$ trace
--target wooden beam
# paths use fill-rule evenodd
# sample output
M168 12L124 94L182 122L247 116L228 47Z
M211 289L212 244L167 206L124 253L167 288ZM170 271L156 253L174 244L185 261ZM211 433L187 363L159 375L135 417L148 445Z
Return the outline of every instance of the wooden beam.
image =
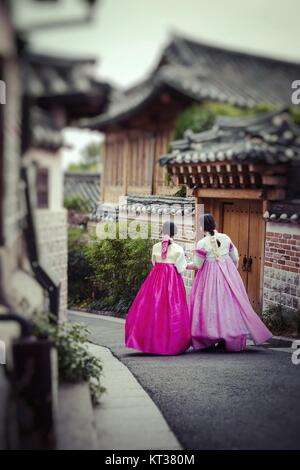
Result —
M263 199L263 189L209 189L211 188L205 189L197 188L194 192L194 196L202 198L215 198L238 199Z
M287 177L285 176L279 176L263 175L262 178L262 184L269 186L284 187L286 186L287 182Z
M253 164L249 164L249 171L251 172L258 173L262 175L286 174L288 169L288 168L287 164L282 164L270 165L255 163Z
M266 199L271 200L269 201L276 200L284 200L286 196L286 191L283 189L268 189L266 192Z

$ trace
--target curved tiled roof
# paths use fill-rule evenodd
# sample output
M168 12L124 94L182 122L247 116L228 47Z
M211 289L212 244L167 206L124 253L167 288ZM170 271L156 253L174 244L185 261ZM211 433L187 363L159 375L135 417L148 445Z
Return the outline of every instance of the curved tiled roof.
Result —
M224 102L243 107L251 107L261 102L267 102L282 106L287 106L291 104L291 83L300 76L300 64L244 53L213 46L179 37L174 37L163 53L159 64L155 71L143 82L112 99L105 112L94 118L83 120L81 124L85 127L100 129L111 123L120 121L139 111L151 100L156 96L163 87L169 87L197 101L206 99Z
M27 92L34 98L58 97L86 93L91 94L102 93L109 85L96 81L94 70L96 62L94 59L68 58L28 52L25 56L23 60L22 72Z
M277 202L272 204L270 208L265 212L263 216L265 220L272 222L281 223L285 223L300 224L300 200L293 200L291 201L286 201L282 203Z
M287 162L300 159L300 127L296 125L292 119L285 110L271 113L264 113L259 115L236 118L219 117L211 130L195 134L191 131L186 131L184 139L171 143L172 152L161 157L160 164L164 165L229 161L263 161L269 164L280 162Z
M75 119L85 116L93 116L106 106L108 93L112 89L108 84L97 81L94 74L94 66L96 61L92 59L68 58L35 53L27 51L23 56L21 69L25 91L32 104L30 111L30 137L31 145L39 148L58 149L63 143L60 130ZM54 118L54 104L64 111L64 119Z
M65 172L64 177L64 198L73 198L78 197L83 201L83 205L87 212L91 212L96 206L99 202L100 198L100 186L101 176L99 173L73 172Z

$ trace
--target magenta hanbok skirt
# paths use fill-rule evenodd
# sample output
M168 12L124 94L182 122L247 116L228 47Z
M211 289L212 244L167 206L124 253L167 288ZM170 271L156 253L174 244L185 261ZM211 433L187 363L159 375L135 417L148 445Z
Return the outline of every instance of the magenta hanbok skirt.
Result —
M150 353L162 355L176 355L184 352L191 345L190 323L189 314L186 296L186 292L182 277L177 271L173 264L156 263L147 277L140 289L130 309L126 318L125 333L125 343L128 348L132 348L145 353Z
M255 344L260 344L271 338L272 334L267 328L253 309L248 298L244 285L239 273L229 255L224 258L217 260L207 260L197 274L191 291L190 304L192 342L194 349L205 349L223 340L228 351L240 351L246 348L246 338L251 336Z

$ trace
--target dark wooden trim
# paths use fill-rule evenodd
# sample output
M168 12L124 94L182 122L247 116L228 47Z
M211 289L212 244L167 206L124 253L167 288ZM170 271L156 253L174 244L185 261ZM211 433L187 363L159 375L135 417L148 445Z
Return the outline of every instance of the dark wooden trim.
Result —
M209 188L205 189L194 189L194 196L201 198L209 198L244 199L252 200L255 199L263 199L263 189L218 189Z
M40 167L38 166L36 170L36 192L37 208L42 209L47 209L49 206L49 169L45 167Z

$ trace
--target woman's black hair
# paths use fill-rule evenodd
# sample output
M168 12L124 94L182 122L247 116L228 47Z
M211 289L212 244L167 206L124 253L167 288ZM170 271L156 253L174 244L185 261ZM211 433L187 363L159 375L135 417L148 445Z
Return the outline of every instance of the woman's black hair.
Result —
M212 237L216 228L216 223L214 218L212 214L208 213L206 213L200 218L202 219L201 221L205 232L209 232ZM220 248L220 246L221 244L219 240L217 240L217 243Z
M164 235L168 235L172 238L173 236L177 234L177 228L174 222L168 221L167 221L163 224L162 229L162 234Z

